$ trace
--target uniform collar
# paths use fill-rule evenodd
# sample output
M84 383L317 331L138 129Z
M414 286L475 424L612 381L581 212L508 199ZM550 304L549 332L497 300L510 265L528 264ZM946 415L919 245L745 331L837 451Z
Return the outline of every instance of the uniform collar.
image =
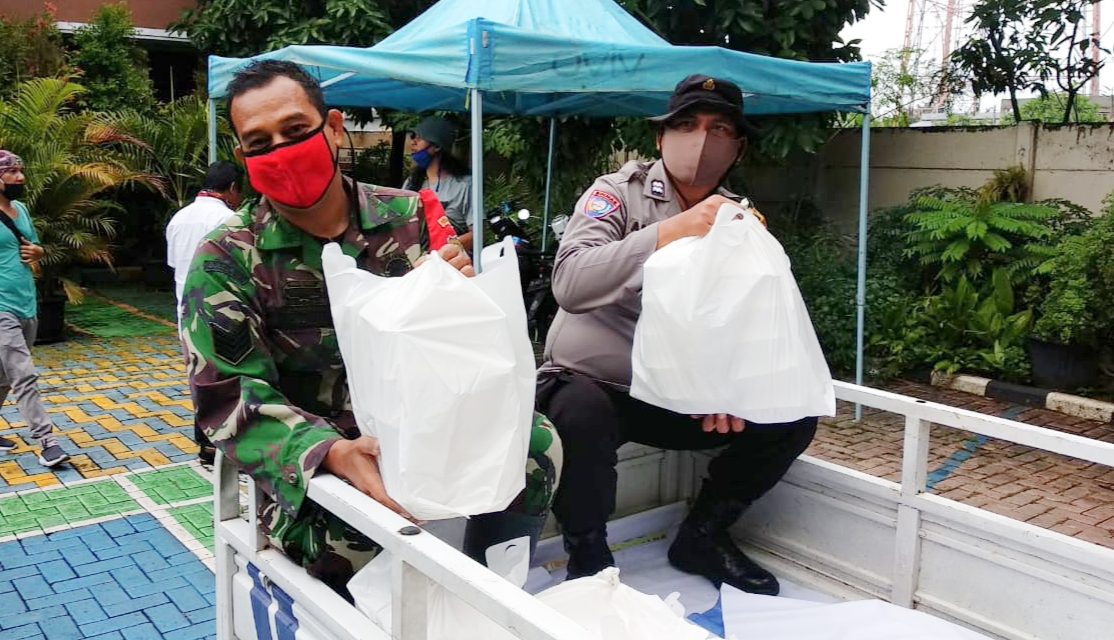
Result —
M285 218L276 211L267 199L264 197L253 213L253 217L260 225L257 241L258 248L265 251L277 250L301 246L306 239L316 242L316 239L288 222ZM388 222L398 213L390 202L385 202L375 195L373 188L358 183L347 177L342 177L344 187L349 199L349 213L362 231L370 231Z

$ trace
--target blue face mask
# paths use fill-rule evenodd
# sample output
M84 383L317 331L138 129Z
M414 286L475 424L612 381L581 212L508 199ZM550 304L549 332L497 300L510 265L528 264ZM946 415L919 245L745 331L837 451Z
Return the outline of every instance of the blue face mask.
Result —
M428 168L434 157L430 154L428 146L427 148L418 151L411 154L411 159L417 167L424 170Z

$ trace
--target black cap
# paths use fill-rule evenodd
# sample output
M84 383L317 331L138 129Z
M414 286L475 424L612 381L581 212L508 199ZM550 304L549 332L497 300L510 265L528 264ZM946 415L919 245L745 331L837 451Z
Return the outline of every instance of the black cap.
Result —
M757 131L746 119L743 114L743 97L741 89L733 82L699 74L687 76L677 84L667 106L667 113L649 119L654 122L666 123L684 112L696 107L704 107L727 114L733 119L740 134L751 138Z
M457 136L457 127L447 119L436 116L431 116L424 119L411 130L414 134L445 151L450 151Z

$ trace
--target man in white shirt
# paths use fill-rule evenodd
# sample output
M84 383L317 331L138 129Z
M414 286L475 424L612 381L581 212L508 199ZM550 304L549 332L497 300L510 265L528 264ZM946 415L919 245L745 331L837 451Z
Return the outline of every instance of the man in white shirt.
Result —
M179 321L179 333L181 333L182 301L183 289L195 251L203 239L232 215L241 202L240 169L234 164L222 161L211 164L208 168L202 189L194 201L174 214L166 228L167 250L167 263L173 269ZM212 445L201 430L195 424L195 438L200 448L199 457L202 462L211 464L216 453Z

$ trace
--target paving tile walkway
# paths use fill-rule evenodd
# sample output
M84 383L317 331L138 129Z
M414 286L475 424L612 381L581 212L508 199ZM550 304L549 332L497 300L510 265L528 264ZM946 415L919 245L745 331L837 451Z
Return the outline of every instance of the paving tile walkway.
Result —
M25 442L26 430L16 407L10 402L0 410L0 435L16 440L20 446L11 454L0 457L0 494L38 487L45 488L69 482L155 467L193 459L198 451L192 439L192 408L179 345L174 334L138 337L105 339L81 337L57 344L36 346L33 354L40 372L40 388L47 410L55 422L62 447L72 455L72 464L48 470L37 462L37 449Z
M152 471L115 474L109 478L0 497L0 534L0 636L5 640L37 639L62 640L93 638L100 640L198 640L215 638L211 487L207 473L193 462Z
M1114 469L954 429L932 425L928 485L934 494L1114 549ZM851 407L841 404L838 417L822 421L816 438L807 453L890 481L899 481L904 424L902 416L867 409L861 422L855 422ZM1114 424L1091 421L1051 411L1002 402L957 391L908 382L891 384L890 391L1108 442L1114 442Z

